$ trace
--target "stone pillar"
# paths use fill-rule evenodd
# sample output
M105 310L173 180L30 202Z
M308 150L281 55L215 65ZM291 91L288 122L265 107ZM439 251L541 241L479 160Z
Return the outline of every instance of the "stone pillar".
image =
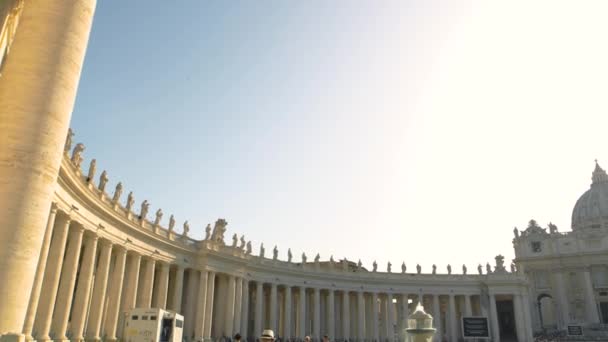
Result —
M30 341L33 340L32 333L33 326L40 298L44 275L47 264L47 262L51 240L56 219L57 207L55 203L52 203L47 225L44 236L41 250L34 281L24 325L23 331L26 340Z
M365 339L365 308L364 295L363 291L359 291L357 294L357 300L358 300L357 304L358 308L357 307L358 316L357 337L360 341Z
M70 309L72 304L73 296L81 249L84 229L81 225L74 225L71 231L65 257L63 268L61 274L62 280L60 285L54 312L54 321L52 326L55 336L54 340L68 340L66 333Z
M566 291L564 287L565 284L562 271L563 270L559 269L554 271L554 284L556 288L557 301L559 308L559 312L558 314L561 322L560 327L564 329L570 320L569 315L569 305L567 296Z
M458 337L457 329L456 310L455 297L452 293L449 296L449 303L448 307L449 313L448 317L449 329L449 340L452 341L456 341Z
M402 317L401 328L400 336L404 335L404 331L407 327L407 322L409 315L409 311L408 294L402 294L401 297L402 313L403 313ZM434 319L435 321L435 316Z
M185 304L184 311L184 332L183 336L186 340L190 340L195 339L196 335L195 333L196 319L198 301L187 300ZM199 298L198 293L198 287L200 286L199 277L200 279L199 272L192 268L188 270L188 278L186 298Z
M583 272L583 283L585 300L586 318L589 323L599 323L600 321L598 311L597 303L594 290L589 268L584 268Z
M208 275L207 296L205 307L205 317L204 332L205 340L211 339L211 334L212 330L211 330L213 322L212 318L213 314L214 295L215 289L215 282L216 272L209 271Z
M306 335L306 288L302 286L301 286L299 290L299 308L298 306L299 311L298 320L299 318L298 329L298 336L303 339Z
M228 275L228 285L226 306L224 328L225 326L225 335L231 337L234 332L234 324L235 302L235 286L236 288L235 279L234 275ZM275 307L276 305L276 284L275 286ZM275 323L276 321L276 307L275 309Z
M105 322L104 326L105 328L105 341L117 341L116 333L119 314L119 305L120 305L126 258L127 250L121 247L116 249L116 253L115 264L111 280L111 290L109 297Z
M328 332L327 333L329 337L330 340L334 340L336 336L335 335L335 297L334 290L329 288L328 293L328 297L327 301L328 305L327 318L327 328Z
M243 279L239 277L236 279L235 296L234 323L233 328L234 332L240 332L241 326L242 304L242 287Z
M350 321L349 323L350 315L350 301L349 292L348 290L344 290L342 294L342 324L343 338L346 339L350 339Z
M491 327L492 334L494 341L495 342L500 342L500 334L499 327L498 318L495 295L491 294L489 295L490 309L490 314L489 312Z
M99 244L101 248L100 254L96 271L95 281L87 325L85 337L89 340L100 341L100 331L103 308L105 300L110 262L112 244L107 240L101 240Z
M244 342L248 336L249 310L249 282L247 279L243 279L243 298L242 307L241 330L241 334Z
M196 341L203 341L204 339L205 326L206 304L207 299L208 277L208 271L203 270L200 272L199 285L198 296L195 315L196 315L194 332L196 337Z
M371 306L372 312L373 330L372 334L373 338L376 342L380 340L380 335L378 309L378 294L374 292L373 294L372 292L372 308Z
M176 312L182 313L181 307L183 287L184 267L180 265L177 265L175 273L175 279L171 303L172 301L172 305L171 309ZM200 296L199 299L200 301Z
M136 307L137 291L139 279L140 266L141 256L135 253L129 256L126 272L125 271L126 278L124 292L122 303L121 311L126 311Z
M257 280L256 285L255 307L254 328L253 333L255 337L261 336L262 330L262 322L263 304L264 298L263 287L263 283Z
M72 341L84 341L84 327L88 310L94 266L95 259L97 248L97 243L98 239L97 235L93 234L85 238L83 261L81 262L80 275L78 281L74 305L72 310L72 320L71 329Z
M387 324L387 336L389 339L389 341L394 341L395 332L394 331L394 311L393 296L390 292L387 295L387 317L388 315Z
M313 288L314 303L313 326L313 338L318 339L320 340L321 336L321 329L320 325L321 321L320 316L321 312L320 289L318 288Z
M3 282L0 292L0 340L23 339L22 332L38 263L48 216L59 170L69 123L74 103L95 7L95 0L67 0L63 1L25 1L10 53L4 60L0 82L0 176L0 201L2 208L0 219L0 278Z
M167 305L168 288L170 265L162 261L160 264L159 287L157 291L157 299L156 303L158 308L166 309Z
M434 341L438 342L442 341L443 333L441 317L441 313L440 296L438 295L434 295L433 298L433 321L436 332L434 337Z
M154 275L155 265L156 261L151 258L147 258L144 270L141 281L141 292L140 301L138 301L138 307L143 308L151 308L154 282Z
M533 340L533 334L532 321L530 309L530 299L528 293L524 289L524 295L522 296L522 300L524 316L524 320L526 323L526 340Z
M37 339L42 341L50 339L49 335L59 284L70 223L69 217L61 217L57 225L50 247L48 261L43 281L44 286L40 298L38 311L36 315L35 326L37 333Z
M291 288L289 285L285 285L284 290L284 299L285 297L284 306L284 333L283 331L284 338L289 339L292 337L292 329L291 331L292 323L292 304L291 306L292 298Z
M470 317L468 316L472 316L472 308L470 295L465 294L464 296L465 310L465 316Z
M516 336L518 341L525 341L525 334L526 336L525 329L525 323L523 309L521 301L521 295L515 293L512 298L513 304L515 323Z

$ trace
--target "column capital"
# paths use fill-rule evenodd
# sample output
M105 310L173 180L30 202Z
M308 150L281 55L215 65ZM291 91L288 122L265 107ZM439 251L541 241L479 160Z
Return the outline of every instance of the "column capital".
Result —
M56 214L58 210L58 206L57 202L51 202L50 211L51 214Z
M73 228L73 231L79 234L83 234L85 230L84 226L81 224L74 224L72 230Z
M116 252L120 254L118 255L123 255L127 253L127 249L124 246L118 245L115 248Z

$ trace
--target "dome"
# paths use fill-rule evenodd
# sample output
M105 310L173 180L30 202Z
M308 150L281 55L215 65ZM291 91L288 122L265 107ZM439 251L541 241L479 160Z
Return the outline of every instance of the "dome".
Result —
M608 228L608 176L605 170L601 168L596 160L596 165L592 175L592 183L590 187L577 201L574 207L572 215L572 229L575 230L591 228L599 228L604 227Z

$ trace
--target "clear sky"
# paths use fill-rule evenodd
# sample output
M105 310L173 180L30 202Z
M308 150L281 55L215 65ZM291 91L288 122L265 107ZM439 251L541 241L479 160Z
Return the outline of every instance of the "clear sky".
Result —
M193 237L202 238L205 225L221 217L228 221L227 243L235 232L252 241L256 255L262 241L268 254L276 243L284 260L289 246L298 262L303 250L309 257L361 259L368 268L375 259L383 271L389 259L397 270L404 259L411 271L419 262L427 272L434 262L443 273L448 262L459 272L464 262L471 270L501 254L512 260L512 227L524 228L532 217L544 226L551 220L561 231L570 230L570 214L576 200L589 186L595 157L607 168L608 86L608 2L572 2L364 1L185 1L132 0L128 1L99 1L71 125L76 133L75 141L86 143L85 158L96 158L98 171L108 169L111 193L117 180L124 182L125 194L134 190L137 211L144 198L151 202L150 217L160 207L165 212L164 224L172 212L179 223L189 220Z

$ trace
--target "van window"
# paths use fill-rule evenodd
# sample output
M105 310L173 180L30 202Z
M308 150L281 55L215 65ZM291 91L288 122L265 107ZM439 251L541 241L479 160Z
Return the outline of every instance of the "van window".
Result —
M131 319L134 320L138 320L138 316L136 315L132 315Z
M176 328L182 328L183 326L183 321L178 319L176 319L175 324Z

